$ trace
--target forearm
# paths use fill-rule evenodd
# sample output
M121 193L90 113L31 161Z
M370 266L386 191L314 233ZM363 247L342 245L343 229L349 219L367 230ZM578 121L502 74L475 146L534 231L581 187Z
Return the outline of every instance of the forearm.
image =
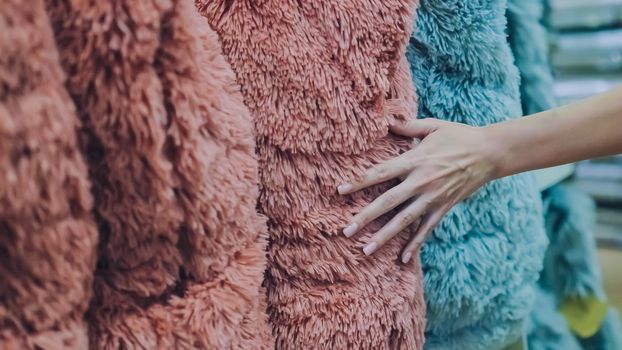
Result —
M501 123L487 127L485 131L499 157L496 161L498 165L496 177L502 177L530 170L544 168L622 152L622 88L617 88L609 92L586 100L540 113L520 119Z

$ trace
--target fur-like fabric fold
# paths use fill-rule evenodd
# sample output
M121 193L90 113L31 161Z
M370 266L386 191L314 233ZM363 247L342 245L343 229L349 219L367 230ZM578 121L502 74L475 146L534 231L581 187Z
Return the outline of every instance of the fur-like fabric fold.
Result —
M520 72L520 92L524 115L534 114L554 107L557 105L553 91L554 85L554 79L549 65L547 32L542 23L544 15L544 0L508 0L506 14L508 22L508 40L514 57L514 61Z
M41 0L28 1L6 0L0 6L0 348L5 350L40 349L84 349L88 347L87 327L83 317L89 303L96 254L97 236L96 226L90 215L92 200L85 163L77 146L76 133L77 121L74 107L64 87L64 79L48 18Z
M370 258L362 254L362 245L387 218L380 220L351 239L347 239L341 232L353 214L390 186L385 184L349 197L338 197L335 187L344 181L360 175L366 168L397 155L410 147L410 141L388 135L388 124L396 118L413 118L416 114L415 95L404 54L415 4L415 0L363 1L286 1L268 0L212 1L196 0L197 7L218 33L225 53L235 72L256 127L261 183L259 209L269 217L268 267L266 280L269 314L278 349L418 349L422 347L425 309L421 287L422 277L417 256L410 265L404 266L398 262L398 256L411 232L405 231Z
M544 267L539 283L542 289L552 297L555 312L559 312L559 307L569 298L587 299L594 297L606 302L606 297L602 283L600 267L598 263L596 243L593 234L595 223L595 209L593 200L587 195L568 185L558 184L543 193L546 217L546 230L551 243L544 260ZM600 326L595 334L584 339L572 333L563 317L562 324L555 327L564 329L565 337L579 342L584 350L596 349L611 350L622 348L622 326L618 312L611 306L600 321ZM533 326L530 333L530 349L548 349L556 346L555 339L546 337ZM536 308L540 307L540 300L537 300ZM564 339L565 343L571 341Z
M466 201L454 207L443 220L422 249L421 259L425 277L425 291L428 314L426 333L426 349L499 349L514 343L522 334L524 321L529 314L535 295L535 287L547 242L543 227L541 200L531 175L521 175L499 180L485 186ZM411 39L408 54L419 98L419 117L430 117L461 122L472 125L485 125L521 115L518 72L512 61L510 49L505 37L505 0L422 0L417 17L417 28Z
M87 158L95 200L94 209L101 237L94 287L95 296L88 314L91 347L98 349L267 349L273 344L265 313L264 294L260 287L265 267L265 221L256 213L257 187L257 165L250 119L234 81L234 76L222 56L215 34L197 13L191 1L177 0L123 1L49 0L45 3L52 22L64 69L69 77L67 87L76 105L82 123L81 146Z

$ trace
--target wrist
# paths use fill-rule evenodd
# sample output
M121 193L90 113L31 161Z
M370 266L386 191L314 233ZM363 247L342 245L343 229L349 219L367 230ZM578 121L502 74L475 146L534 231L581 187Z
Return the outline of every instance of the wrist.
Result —
M493 124L481 128L485 142L485 150L484 155L492 168L489 181L507 176L512 174L512 161L515 157L511 155L513 151L510 142L511 138L507 135L503 135L503 129L499 127L500 125Z

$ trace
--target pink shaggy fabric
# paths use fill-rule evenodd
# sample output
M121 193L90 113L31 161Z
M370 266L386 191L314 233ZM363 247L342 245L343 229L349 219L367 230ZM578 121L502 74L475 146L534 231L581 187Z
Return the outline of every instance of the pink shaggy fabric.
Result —
M234 81L234 75L224 60L215 34L198 14L189 0L102 1L92 0L47 0L46 4L54 29L63 67L69 77L67 87L77 107L83 125L81 145L87 157L95 200L94 212L99 225L101 238L94 288L95 296L87 317L90 324L90 347L98 349L268 349L273 343L265 312L264 292L260 288L265 268L265 221L255 210L258 193L257 164L250 117Z
M365 0L330 1L256 0L197 0L196 5L219 35L225 53L235 72L256 127L261 183L260 208L269 218L268 270L266 280L269 314L278 349L418 349L422 347L425 309L422 288L422 275L417 256L408 267L397 263L397 256L410 234L406 231L370 258L360 252L364 242L387 218L380 220L352 240L344 237L340 232L352 215L387 188L388 184L345 198L336 195L335 187L346 179L361 175L365 168L392 157L409 148L411 141L388 136L388 124L395 118L414 118L416 111L415 97L404 53L416 4L414 0L369 1Z
M97 243L96 226L90 215L92 201L86 167L76 142L77 119L73 105L63 85L64 79L43 1L3 0L0 5L0 350L43 349L84 349L88 347L87 328L83 316L89 304Z

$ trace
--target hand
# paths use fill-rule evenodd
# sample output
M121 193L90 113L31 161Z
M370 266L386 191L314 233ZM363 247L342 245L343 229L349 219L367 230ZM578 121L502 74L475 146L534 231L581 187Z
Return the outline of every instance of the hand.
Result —
M338 187L338 192L343 195L358 191L364 188L396 178L404 179L400 184L392 188L369 204L353 217L351 224L342 231L348 237L352 236L367 224L396 207L403 205L402 210L374 235L363 250L366 255L371 255L397 234L411 224L420 221L418 228L402 253L402 262L407 263L429 234L451 207L466 198L485 183L495 178L498 161L503 154L486 136L486 129L432 119L410 121L390 127L393 133L422 140L408 152L368 170L359 181L343 184Z

